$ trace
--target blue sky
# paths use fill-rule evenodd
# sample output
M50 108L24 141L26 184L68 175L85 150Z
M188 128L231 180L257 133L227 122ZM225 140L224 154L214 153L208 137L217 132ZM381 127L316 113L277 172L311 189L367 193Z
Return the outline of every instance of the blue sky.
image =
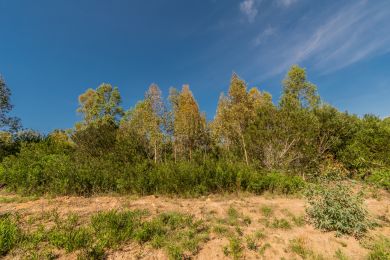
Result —
M321 1L301 0L206 0L199 1L179 0L81 0L0 0L0 72L13 92L14 114L21 117L24 127L46 132L59 128L71 128L80 118L76 113L78 95L88 88L95 88L104 81L119 87L125 108L133 107L136 101L142 99L145 91L151 83L156 82L167 96L169 87L174 86L180 88L184 84L189 84L203 111L207 113L209 120L213 117L220 93L227 90L231 74L234 70L251 85L271 93L276 103L281 92L281 82L290 65L299 64L307 69L310 80L317 85L323 100L343 110L358 114L371 113L381 116L390 115L390 0L326 0Z

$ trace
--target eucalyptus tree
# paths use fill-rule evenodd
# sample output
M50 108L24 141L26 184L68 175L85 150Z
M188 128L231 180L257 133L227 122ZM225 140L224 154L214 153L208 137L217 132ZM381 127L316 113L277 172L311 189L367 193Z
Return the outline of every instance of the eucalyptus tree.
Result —
M180 93L172 89L170 98L172 106L173 122L174 152L176 161L177 153L188 156L189 160L192 160L192 155L193 151L200 147L206 130L206 119L204 114L200 112L199 107L188 85L184 85Z
M152 151L153 157L156 164L161 158L160 151L161 151L164 138L164 127L166 111L161 92L156 84L152 84L145 94L145 99L137 103L135 107L127 112L120 124L120 134L127 136L130 132L136 135L142 142L146 150Z

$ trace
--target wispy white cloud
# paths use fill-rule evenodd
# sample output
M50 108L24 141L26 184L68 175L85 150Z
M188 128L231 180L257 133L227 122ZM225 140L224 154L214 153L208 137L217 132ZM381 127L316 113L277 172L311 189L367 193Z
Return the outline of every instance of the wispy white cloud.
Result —
M245 0L240 3L240 10L246 17L250 23L254 21L256 16L257 16L258 12L256 5L255 0Z
M276 31L275 27L269 26L259 34L257 36L254 40L253 42L255 46L257 46L261 45L267 41L269 37L275 35Z
M390 1L374 2L362 0L343 6L336 11L329 12L325 15L320 15L316 18L310 17L310 24L304 19L290 31L284 31L284 35L277 37L280 37L278 42L272 42L272 46L266 46L268 49L261 54L262 59L266 58L273 61L274 65L267 63L268 68L265 75L260 78L269 77L286 71L289 66L298 63L309 63L311 67L324 74L332 72L346 67L379 54L383 54L390 51L390 27L388 26L390 22ZM254 42L259 42L259 35L254 38Z
M288 7L297 2L299 0L277 0L277 4L282 7Z

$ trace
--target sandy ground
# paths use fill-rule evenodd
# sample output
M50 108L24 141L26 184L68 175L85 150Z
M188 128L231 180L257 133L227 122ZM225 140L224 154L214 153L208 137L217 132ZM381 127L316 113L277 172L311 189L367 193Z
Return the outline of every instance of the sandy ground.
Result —
M317 254L321 254L326 259L334 259L335 251L339 249L350 259L364 259L368 252L355 238L347 236L336 237L334 232L322 232L307 223L302 226L294 226L289 230L267 227L264 222L265 219L283 218L287 219L292 216L303 216L305 212L305 200L301 198L270 196L255 196L246 194L234 195L214 195L205 197L188 199L156 196L137 197L113 196L97 196L88 198L76 197L41 198L36 200L26 201L15 195L0 191L0 215L7 212L18 213L23 219L54 210L64 216L70 213L75 213L86 219L92 214L101 211L135 209L146 209L153 214L170 211L192 214L196 218L206 220L211 226L216 225L214 220L226 218L229 207L233 207L241 213L251 219L251 224L242 227L243 235L243 245L245 245L245 236L253 234L260 229L266 236L259 241L259 247L268 243L270 245L262 254L245 248L243 252L244 259L300 259L300 257L289 249L290 239L301 239L310 250ZM108 259L168 259L163 250L156 250L148 246L142 247L135 243L125 245L113 252L109 252ZM231 259L224 255L223 247L229 244L228 238L211 232L209 241L202 245L201 250L193 258L198 259ZM384 192L379 199L369 198L364 202L371 216L376 219L390 219L390 195ZM379 234L390 237L390 228L388 223L371 231L369 235ZM265 206L272 208L274 213L266 218L260 209ZM74 259L76 255L62 255L61 259Z

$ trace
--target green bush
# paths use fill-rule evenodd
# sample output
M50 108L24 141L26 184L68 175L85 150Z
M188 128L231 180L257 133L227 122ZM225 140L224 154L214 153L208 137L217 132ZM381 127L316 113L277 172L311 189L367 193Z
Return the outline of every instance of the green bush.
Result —
M379 169L381 170L376 170L369 176L368 181L380 187L382 187L389 191L390 191L390 169Z
M256 174L258 175L253 175L249 186L249 190L257 194L261 194L265 191L269 191L274 193L289 194L295 193L303 189L305 185L303 179L298 176L290 176L283 174L274 172L264 175Z
M66 150L59 148L55 145L48 142L43 142L39 143L32 143L22 145L20 153L16 156L11 156L4 159L0 173L0 183L6 184L9 189L27 194L41 194L49 191L55 194L61 194L69 192L73 187L74 176L70 175L73 172L71 159Z
M302 189L304 182L300 177L274 173L263 173L243 163L234 163L226 161L206 158L198 161L181 161L176 163L172 161L156 164L147 160L136 162L132 160L126 161L115 153L107 153L103 156L92 156L87 153L84 154L70 147L65 147L49 140L38 143L23 144L19 155L6 157L0 167L0 184L5 184L9 190L27 194L36 194L41 195L46 193L58 195L80 195L87 196L98 193L115 192L126 194L176 194L186 196L195 196L213 193L248 191L259 194L265 191L287 194L294 193Z
M339 234L345 234L352 235L359 238L367 232L371 225L368 217L368 213L363 204L363 194L361 193L356 194L345 184L340 184L330 184L322 186L311 187L307 192L308 206L306 209L308 215L316 227L317 228L328 231L335 231Z
M0 216L0 256L2 255L6 255L16 244L20 238L21 234L20 230L16 224L11 218L11 217L7 215L5 216Z

